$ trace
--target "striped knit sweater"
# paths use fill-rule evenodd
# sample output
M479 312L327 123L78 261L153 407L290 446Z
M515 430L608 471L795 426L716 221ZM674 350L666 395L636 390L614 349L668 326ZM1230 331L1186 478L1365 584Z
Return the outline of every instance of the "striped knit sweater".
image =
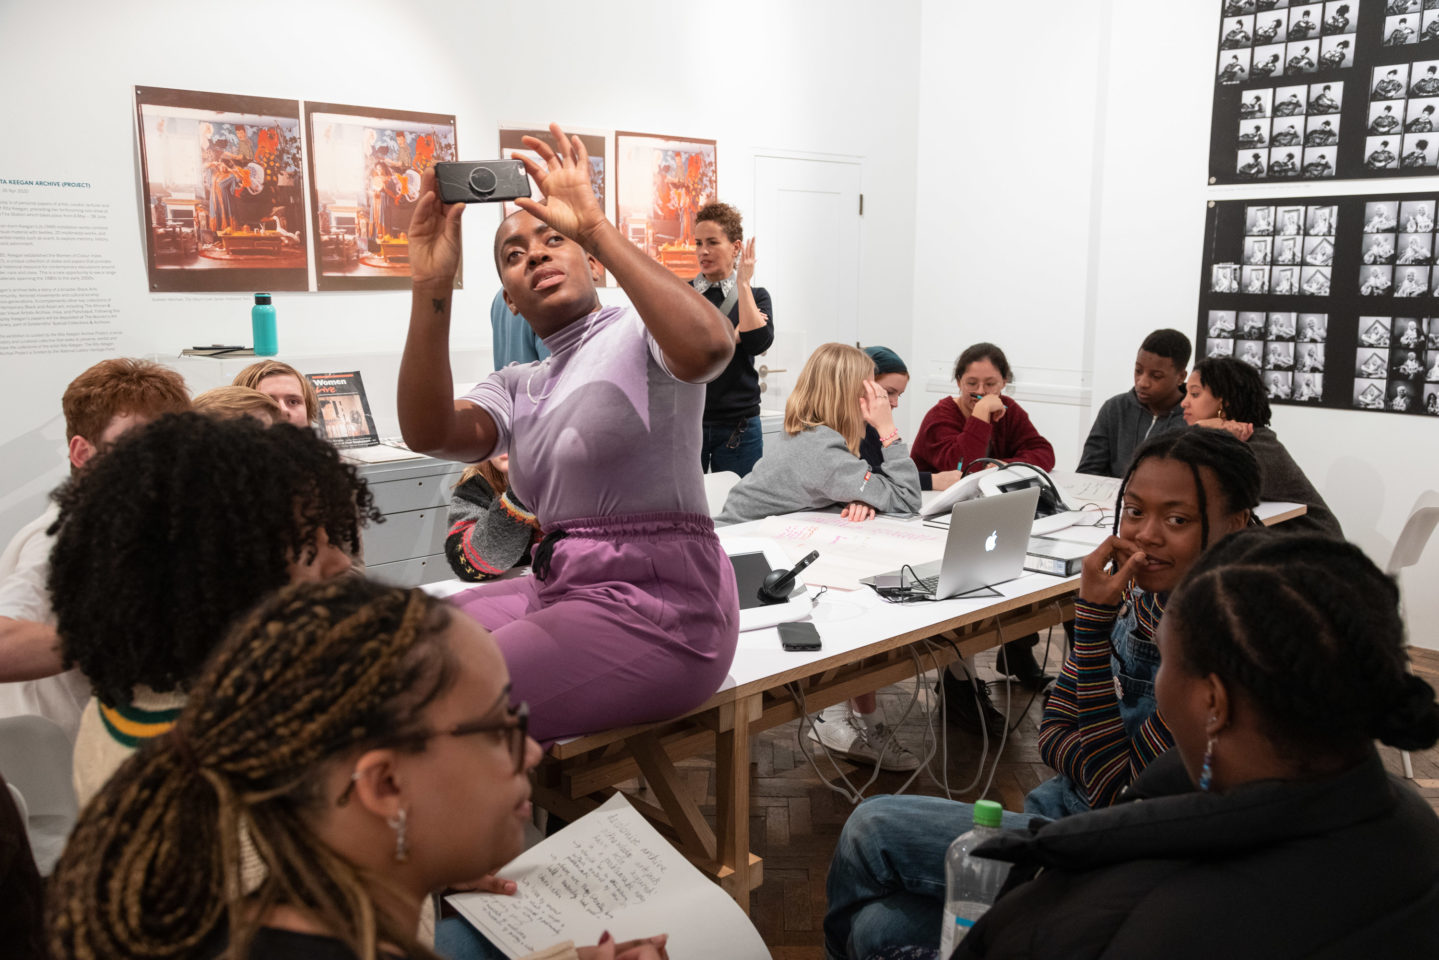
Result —
M445 545L446 555L452 569L459 579L475 582L495 578L515 567L529 562L531 548L540 537L538 521L524 506L512 490L498 497L483 476L476 473L457 487L448 508L449 527Z
M82 807L96 794L125 760L144 743L169 731L174 725L185 703L185 695L179 692L157 693L141 685L134 690L131 703L117 707L102 703L93 696L82 714L73 756L73 776L78 800Z
M1055 684L1040 726L1039 745L1042 760L1076 784L1093 809L1111 805L1138 773L1173 744L1172 735L1156 711L1146 718L1132 737L1127 736L1121 711L1110 635L1122 607L1077 600L1074 645ZM1165 597L1136 590L1131 593L1130 602L1135 620L1129 639L1130 646L1153 645L1156 627L1162 614ZM1157 650L1150 653L1157 664Z

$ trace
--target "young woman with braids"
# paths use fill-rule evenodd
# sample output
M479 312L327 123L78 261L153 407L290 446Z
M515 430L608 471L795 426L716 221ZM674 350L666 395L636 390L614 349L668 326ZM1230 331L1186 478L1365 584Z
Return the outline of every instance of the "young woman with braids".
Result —
M1294 531L1318 533L1342 540L1343 534L1340 524L1319 493L1270 428L1271 412L1268 396L1259 372L1243 361L1230 357L1212 357L1196 363L1188 378L1182 406L1184 419L1191 425L1226 429L1248 443L1259 463L1262 481L1261 499L1303 503L1308 508L1306 514L1288 523Z
M330 445L309 431L282 424L267 428L249 417L226 421L192 413L170 415L125 436L56 495L59 511L48 582L64 657L88 678L95 694L82 715L74 756L76 788L83 804L136 746L170 728L192 681L231 623L268 593L296 580L325 579L348 572L360 545L360 524L379 519L365 485Z
M289 587L240 620L190 687L191 696L169 735L151 740L123 765L82 813L48 891L47 928L53 955L80 960L202 960L435 958L414 939L421 908L430 892L492 870L520 853L530 808L528 771L539 761L539 748L526 734L527 708L511 702L506 666L487 631L423 593L344 578ZM663 957L664 938L618 945L610 941L577 951L567 943L544 953L554 960L652 960ZM265 865L257 887L240 873L242 835Z
M1439 930L1439 818L1404 781L1386 774L1373 741L1415 751L1439 741L1439 706L1429 685L1408 672L1398 586L1352 544L1320 536L1271 536L1248 530L1220 543L1197 563L1173 595L1160 629L1159 708L1174 735L1177 748L1134 783L1132 802L989 842L984 853L1013 863L1010 888L959 944L955 957L1083 959L1118 956L1261 959L1432 956Z
M1114 533L1085 560L1076 607L1076 637L1044 712L1039 744L1042 759L1060 774L1029 792L1024 814L1006 813L1006 827L1023 828L1033 819L1057 819L1113 804L1137 773L1172 745L1172 737L1155 710L1154 679L1160 660L1153 633L1164 611L1166 597L1209 544L1249 524L1259 499L1259 468L1248 447L1225 431L1199 428L1167 432L1146 441L1136 451L1120 490ZM971 827L972 806L930 797L887 797L862 803L845 824L829 874L825 932L828 955L862 960L883 947L898 945L938 945L944 889L944 853L952 839Z

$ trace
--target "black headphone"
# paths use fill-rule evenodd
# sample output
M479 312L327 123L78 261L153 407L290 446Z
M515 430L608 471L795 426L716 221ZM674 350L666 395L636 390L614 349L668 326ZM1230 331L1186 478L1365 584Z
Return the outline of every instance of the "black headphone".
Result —
M963 465L962 475L966 474L979 464L992 464L999 469L1012 468L1023 468L1028 470L1038 478L1041 494L1036 513L1036 519L1043 516L1049 516L1062 512L1074 512L1075 508L1066 503L1061 492L1048 473L1041 468L1023 461L1005 461L987 457L974 459Z
M818 551L812 551L788 571L782 570L773 570L767 574L757 592L758 599L765 604L785 603L789 598L791 587L797 575L818 558Z

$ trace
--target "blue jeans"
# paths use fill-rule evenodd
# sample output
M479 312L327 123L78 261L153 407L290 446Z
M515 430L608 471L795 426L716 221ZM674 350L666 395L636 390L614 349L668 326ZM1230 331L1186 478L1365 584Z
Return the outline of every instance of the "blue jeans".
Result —
M748 474L762 455L763 445L761 420L758 416L734 422L706 421L703 425L701 456L702 473L731 471L742 477Z
M945 854L953 840L973 826L973 805L941 798L917 796L881 796L864 801L854 810L842 830L827 878L827 911L824 921L825 948L828 960L863 960L884 947L904 945L938 947L945 890ZM1026 830L1032 817L1005 811L1001 824L1004 829Z

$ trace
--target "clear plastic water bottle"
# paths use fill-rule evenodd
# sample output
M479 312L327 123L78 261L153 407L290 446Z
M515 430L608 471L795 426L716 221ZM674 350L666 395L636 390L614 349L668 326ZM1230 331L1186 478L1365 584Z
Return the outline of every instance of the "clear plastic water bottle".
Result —
M254 305L252 309L252 329L254 352L256 356L275 356L278 352L278 346L275 308L272 304L272 296L267 293L257 293L254 298Z
M974 805L973 828L953 841L946 855L946 893L940 942L939 960L947 960L957 944L994 902L1007 878L1011 863L971 856L971 851L987 840L1001 833L1002 806L995 801L981 800Z

